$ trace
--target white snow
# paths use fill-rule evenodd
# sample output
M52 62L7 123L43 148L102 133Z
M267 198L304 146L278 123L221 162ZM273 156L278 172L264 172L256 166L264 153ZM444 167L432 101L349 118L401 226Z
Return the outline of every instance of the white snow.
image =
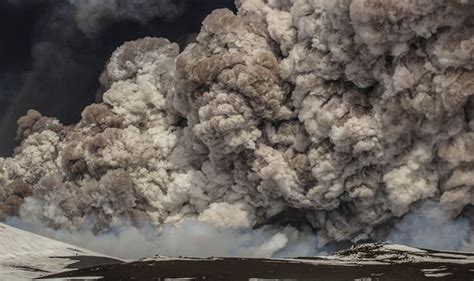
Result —
M303 262L318 264L349 265L366 265L395 264L412 263L421 262L445 264L474 264L474 255L469 253L457 252L435 251L429 251L424 249L420 249L402 245L390 244L377 243L373 244L366 244L355 246L350 252L342 251L330 256L322 256L317 259L311 260L303 260Z
M445 277L453 274L451 273L425 273L425 276L428 277Z
M73 257L82 256L89 256L111 258L101 254L47 238L0 223L0 280L30 280L41 276L47 274L59 272L66 270L68 265L76 263Z
M405 252L413 252L424 253L427 251L420 249L403 245L387 244L388 245L384 245L384 248L388 250L391 250Z

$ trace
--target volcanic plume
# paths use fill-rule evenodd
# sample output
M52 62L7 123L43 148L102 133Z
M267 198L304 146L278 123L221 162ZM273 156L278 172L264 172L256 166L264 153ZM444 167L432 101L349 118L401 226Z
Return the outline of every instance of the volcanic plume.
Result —
M99 83L97 78L114 49L127 41L149 36L167 37L184 47L199 30L201 21L215 8L232 7L232 0L45 0L1 0L0 5L0 67L0 136L0 156L10 156L15 145L16 120L26 113L28 109L35 109L49 116L53 116L68 126L77 122L84 107L94 102Z
M215 10L204 20L197 39L181 51L178 45L163 38L145 38L125 43L114 52L100 77L104 102L86 106L77 125L65 126L53 117L46 117L33 110L18 120L18 136L22 141L11 158L0 159L0 215L44 223L51 228L75 231L90 229L97 234L105 232L124 222L140 225L179 225L191 219L220 229L261 228L283 229L288 225L317 236L319 246L343 241L384 240L400 225L400 219L407 218L429 205L436 210L436 221L457 226L460 219L466 234L453 243L460 247L472 238L474 191L474 7L473 1L351 0L324 1L310 0L236 0L237 13L224 9Z

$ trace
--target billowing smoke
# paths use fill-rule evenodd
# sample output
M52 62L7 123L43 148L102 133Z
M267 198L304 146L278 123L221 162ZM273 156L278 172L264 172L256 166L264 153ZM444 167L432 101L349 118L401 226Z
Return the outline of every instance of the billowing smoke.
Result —
M85 106L93 102L99 87L98 77L113 50L125 41L132 40L146 36L165 36L185 46L189 40L199 29L200 22L212 9L232 6L232 0L212 0L203 2L198 0L21 0L2 0L0 4L0 68L0 156L11 155L15 142L16 120L26 113L28 109L35 109L50 116L54 116L66 124L76 123L80 118L80 113Z
M18 121L18 136L23 140L13 157L0 160L1 209L3 217L18 216L23 220L35 220L55 229L79 232L85 229L99 235L129 221L134 226L183 228L190 221L223 230L272 228L281 234L286 227L300 229L303 237L309 228L316 235L314 248L338 242L388 239L402 241L419 240L426 232L412 228L427 226L415 222L425 212L436 212L429 224L436 224L441 217L446 228L428 226L430 235L438 230L440 239L456 229L465 233L450 237L456 240L439 245L449 249L470 243L473 222L466 217L474 200L474 3L467 1L428 0L424 1L347 0L327 1L299 0L289 1L237 0L238 14L226 9L215 10L204 21L196 41L180 52L178 45L161 38L148 38L126 43L115 51L100 78L104 90L103 102L85 107L80 123L66 126L33 110Z

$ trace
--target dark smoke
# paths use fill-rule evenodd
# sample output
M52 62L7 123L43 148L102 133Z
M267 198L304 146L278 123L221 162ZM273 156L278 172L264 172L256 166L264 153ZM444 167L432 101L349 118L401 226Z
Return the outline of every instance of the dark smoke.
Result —
M98 77L113 50L124 42L147 36L164 37L177 42L184 47L192 36L199 31L200 25L204 17L217 7L233 7L233 0L210 0L206 1L194 0L136 0L132 1L118 0L71 0L67 1L49 0L1 0L0 5L0 102L0 155L10 155L15 144L16 120L30 109L35 109L48 116L54 116L67 125L80 120L80 113L85 106L93 102L99 85Z

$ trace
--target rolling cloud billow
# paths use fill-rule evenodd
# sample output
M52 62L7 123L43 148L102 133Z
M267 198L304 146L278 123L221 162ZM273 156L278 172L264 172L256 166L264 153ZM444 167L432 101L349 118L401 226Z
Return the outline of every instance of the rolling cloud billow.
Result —
M195 233L222 231L233 241L238 240L234 230L264 231L269 244L259 243L265 255L272 255L303 240L318 249L335 243L390 239L417 245L416 239L431 239L412 227L428 225L415 222L433 209L436 219L427 219L431 230L449 233L447 226L462 232L455 242L443 244L445 248L467 249L474 237L472 216L474 199L474 6L472 1L405 1L342 0L334 1L236 0L237 13L224 9L214 10L204 21L197 39L181 51L178 45L162 38L145 38L125 43L114 52L100 78L104 91L103 102L85 107L80 123L66 127L57 120L32 111L18 121L18 136L23 140L11 158L0 158L0 216L33 222L50 229L74 232L89 231L99 236L127 223L139 229L153 227L164 237L174 228L187 227L186 233L203 225L212 229ZM443 228L431 227L439 220L445 222Z
M213 9L232 6L232 0L133 0L63 0L2 0L0 4L0 33L2 37L0 44L0 136L0 156L10 156L15 145L16 120L26 113L28 109L35 109L48 116L53 116L66 125L75 124L80 118L80 113L84 108L95 100L100 101L101 91L98 77L114 49L126 41L133 40L147 36L164 36L185 47L198 31L202 20Z

